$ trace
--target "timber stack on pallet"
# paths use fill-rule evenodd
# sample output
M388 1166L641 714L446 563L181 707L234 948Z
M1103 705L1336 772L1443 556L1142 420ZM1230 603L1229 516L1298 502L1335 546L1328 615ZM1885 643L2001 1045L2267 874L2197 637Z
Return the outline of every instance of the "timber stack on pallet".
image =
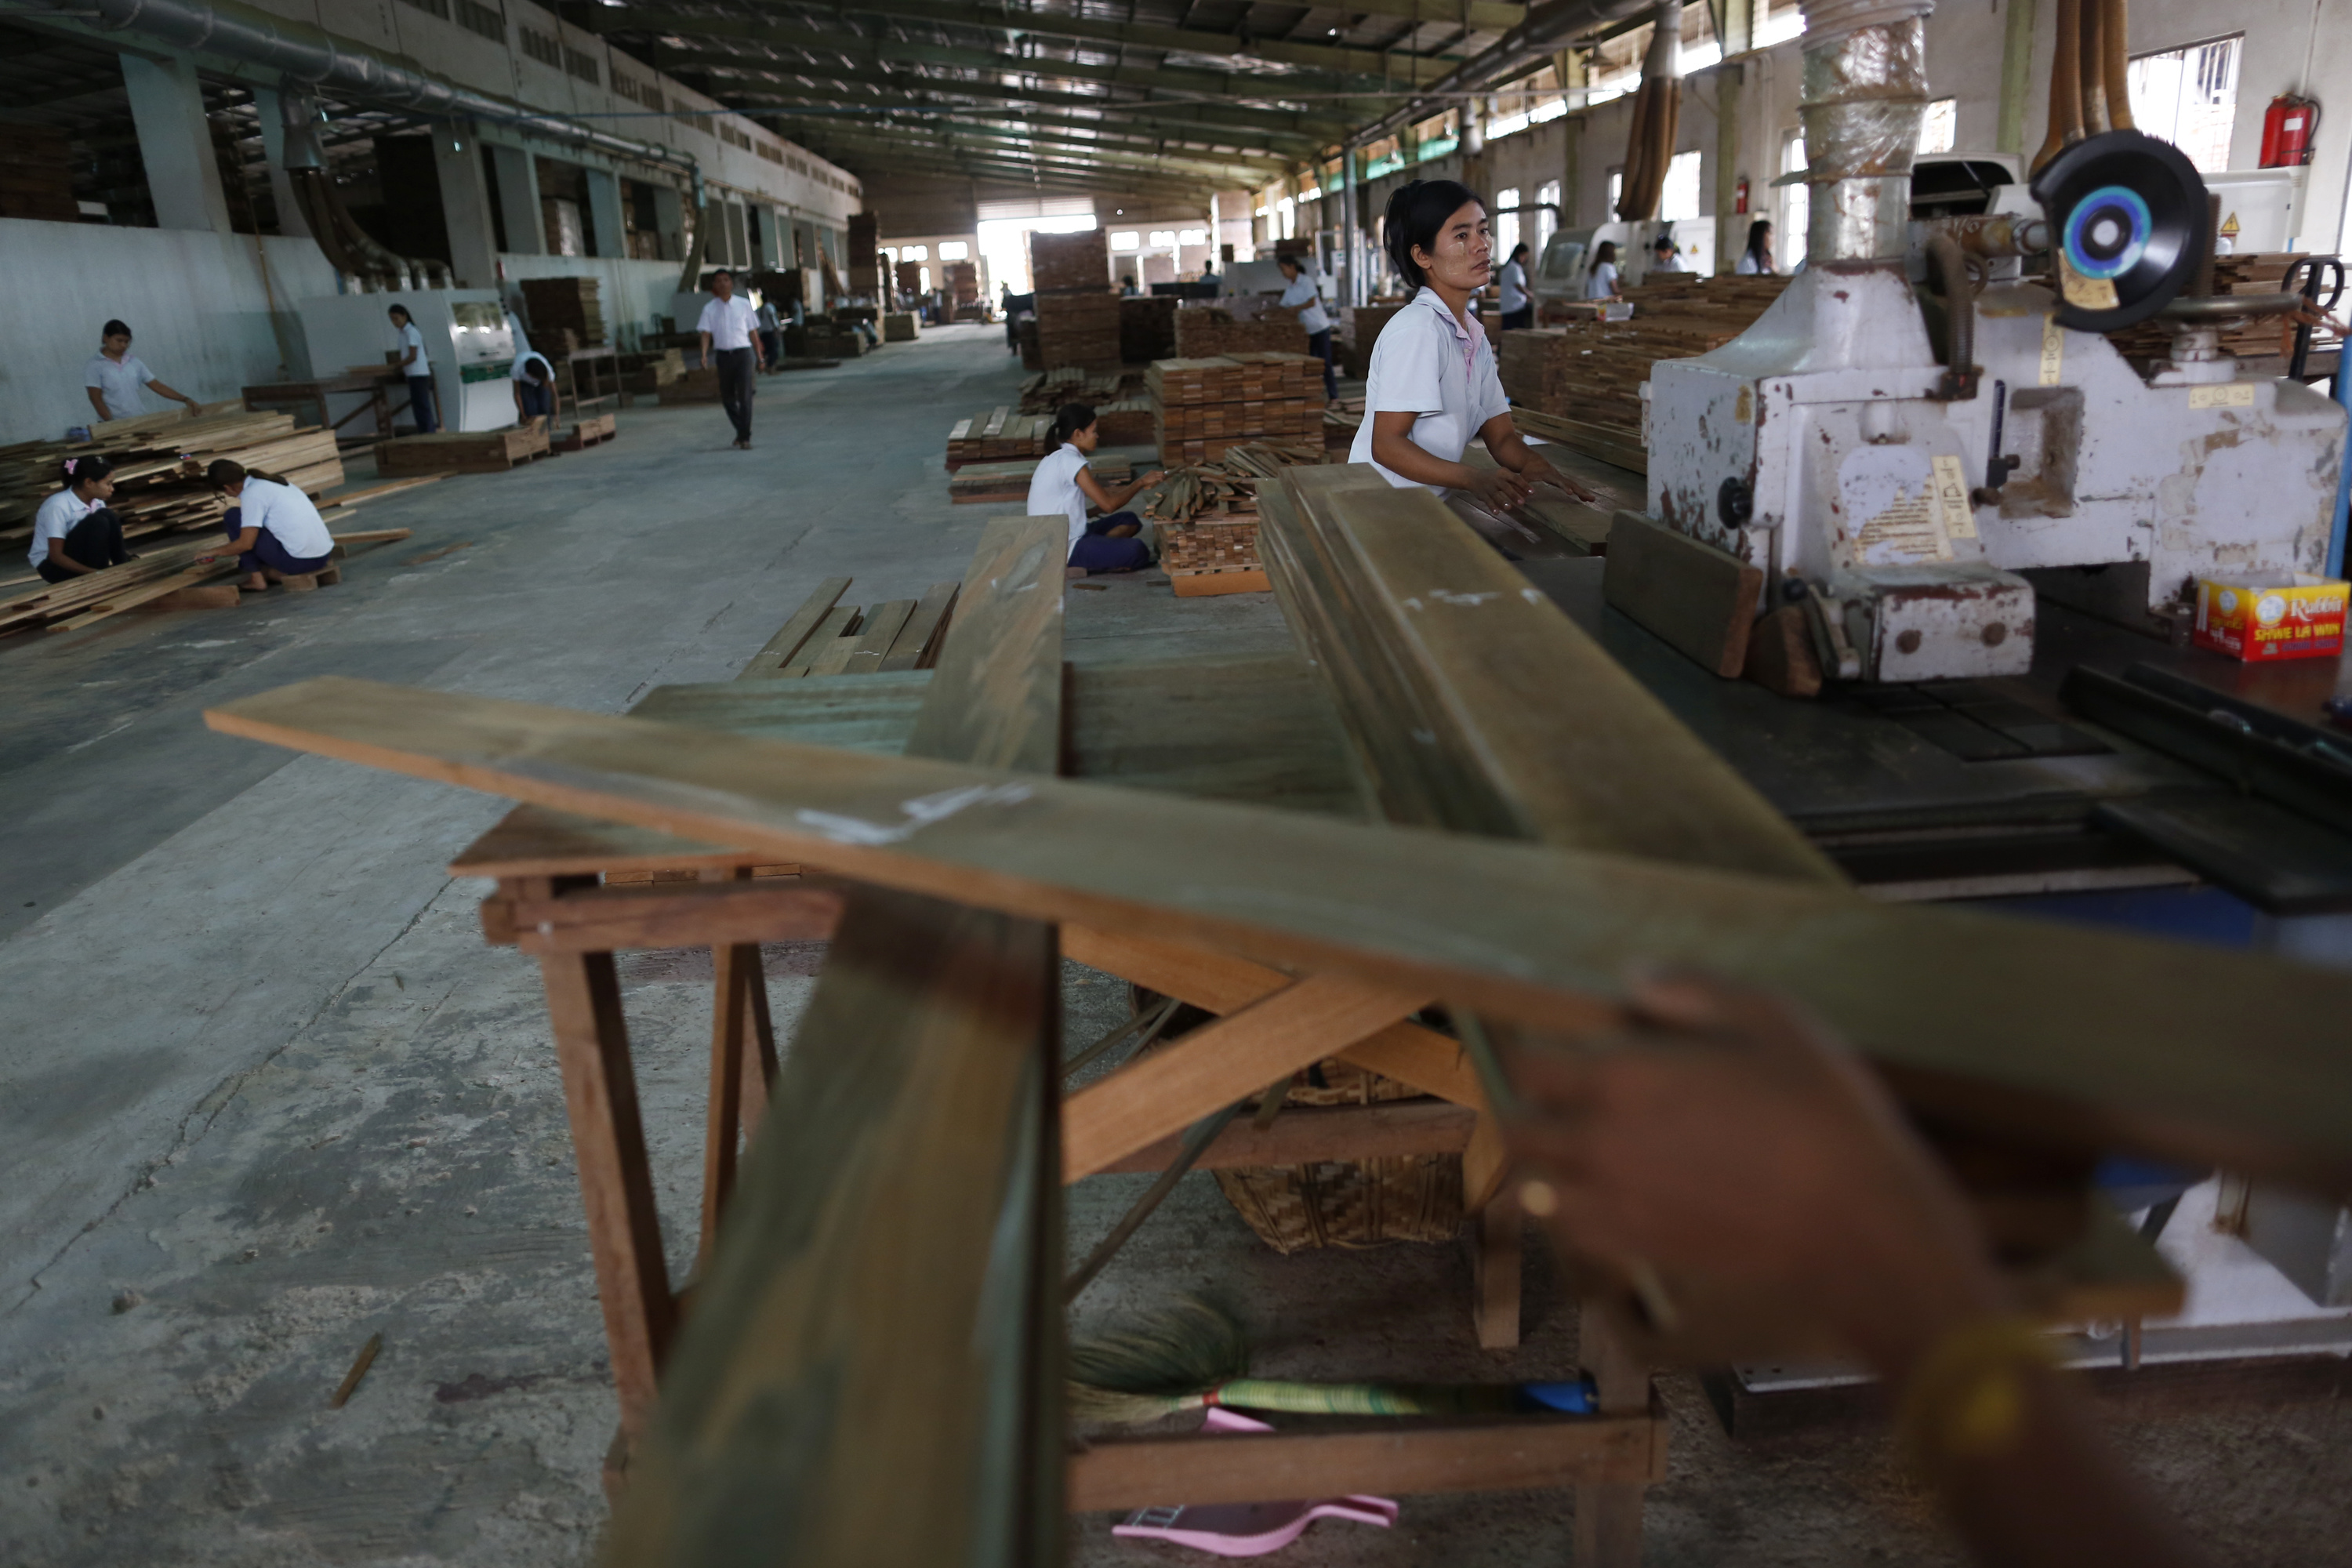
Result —
M829 316L811 316L803 326L786 326L782 331L785 353L789 357L844 359L857 357L867 351L864 340L852 325Z
M1035 458L962 465L950 474L950 500L956 504L1025 501L1038 462ZM1132 462L1123 456L1100 453L1089 457L1088 467L1105 487L1124 486L1133 476Z
M216 581L236 571L237 558L216 535L214 540L176 542L149 548L134 560L51 585L37 577L10 582L0 600L0 637L34 629L72 631L131 609L234 608L240 602L238 587ZM317 573L280 580L287 588L297 592L341 581L345 544L389 542L411 537L408 529L339 533L330 564Z
M947 262L943 267L947 287L952 300L958 321L987 319L985 308L980 303L975 263L967 261ZM976 312L970 317L963 313L968 310Z
M1033 374L1024 379L1020 391L1019 411L1025 414L1051 414L1068 403L1084 403L1098 406L1128 395L1128 376L1117 372L1091 372L1072 365Z
M378 473L386 477L413 474L503 472L518 465L551 455L550 432L536 422L527 426L484 432L446 432L419 437L408 437L379 443L375 449Z
M1153 410L1155 437L1164 463L1198 462L1221 456L1228 447L1263 438L1320 440L1322 408L1319 360L1300 353L1249 352L1213 357L1187 357L1155 362L1146 378Z
M969 462L995 462L1024 458L1033 460L1044 457L1052 422L1049 415L1023 416L1005 405L956 422L949 434L945 463L951 473Z
M1355 378L1367 376L1371 354L1381 331L1398 312L1406 308L1406 300L1341 308L1336 342L1344 351L1342 373Z
M1119 300L1120 353L1124 363L1140 365L1176 355L1175 320L1181 301L1176 297L1145 296L1122 297Z
M878 215L868 211L850 215L847 221L846 247L849 292L877 298L883 291L883 263L878 247Z
M920 319L913 312L888 312L881 317L881 335L884 342L888 342L918 341Z
M1305 353L1308 336L1297 321L1297 311L1272 305L1255 312L1238 300L1228 305L1184 304L1174 315L1175 357L1192 359L1253 353Z
M720 395L716 367L698 367L681 371L672 378L659 383L656 395L660 404L666 405L718 401Z
M1046 371L1071 366L1090 370L1116 370L1122 362L1120 300L1106 288L1085 291L1048 292L1041 289L1035 297L1035 323L1038 361Z
M919 263L912 261L901 261L896 264L895 274L896 286L899 292L907 294L915 294L922 291L921 273L926 269Z
M126 537L135 539L179 528L216 525L226 505L202 478L203 467L223 458L285 479L314 498L344 483L345 475L333 434L320 428L299 429L289 413L247 411L237 399L207 405L193 419L179 410L100 424L89 443L32 442L0 449L0 548L29 538L32 517L39 504L60 487L61 464L68 456L102 454L112 463L116 491L109 503L124 521Z
M1028 237L1033 289L1039 294L1084 291L1108 291L1111 286L1108 234L1100 229L1068 234L1032 233Z
M1252 521L1210 522L1163 529L1160 536L1160 565L1169 577L1176 597L1212 596L1271 591L1258 551L1258 524Z
M632 395L656 395L686 374L683 349L673 347L652 352L617 356L616 367L623 379L623 387Z
M520 284L536 347L539 337L560 342L560 334L569 331L576 340L576 346L602 346L607 342L606 327L601 307L599 280L593 277L525 279Z

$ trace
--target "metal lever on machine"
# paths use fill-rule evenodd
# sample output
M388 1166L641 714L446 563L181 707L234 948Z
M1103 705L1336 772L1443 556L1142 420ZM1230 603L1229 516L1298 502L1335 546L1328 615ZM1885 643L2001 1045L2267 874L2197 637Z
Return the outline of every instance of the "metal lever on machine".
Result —
M2015 454L2002 454L2007 391L2006 382L1997 379L1994 384L1985 484L1969 496L1973 505L1998 505L2008 476L2022 464L2022 459Z
M2322 313L2333 310L2343 294L2347 276L2342 260L2333 258L2300 257L2289 265L2283 288ZM2306 320L2296 325L2286 374L2299 382L2305 377L2314 326ZM2332 286L2324 302L2320 298L2324 277L2332 276ZM2302 283L2297 287L2298 274Z

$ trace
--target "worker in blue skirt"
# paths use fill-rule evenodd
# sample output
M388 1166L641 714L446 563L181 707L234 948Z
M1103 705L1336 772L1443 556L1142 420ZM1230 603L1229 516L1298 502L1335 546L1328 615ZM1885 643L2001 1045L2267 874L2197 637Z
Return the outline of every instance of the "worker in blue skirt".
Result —
M1151 551L1139 537L1142 522L1133 512L1121 510L1132 498L1164 477L1156 469L1115 492L1107 491L1087 463L1100 438L1096 411L1089 405L1071 403L1058 409L1052 430L1054 450L1040 462L1033 477L1026 510L1030 516L1064 515L1069 522L1067 567L1081 574L1135 571L1151 563ZM1103 514L1090 522L1087 516L1089 502Z

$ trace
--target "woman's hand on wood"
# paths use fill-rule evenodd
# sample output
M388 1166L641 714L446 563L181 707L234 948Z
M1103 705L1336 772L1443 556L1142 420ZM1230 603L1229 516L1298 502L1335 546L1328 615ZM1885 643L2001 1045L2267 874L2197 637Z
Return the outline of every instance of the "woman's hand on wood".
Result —
M1479 502L1493 510L1505 511L1515 510L1528 500L1530 493L1529 486L1523 476L1497 467L1493 469L1474 469L1467 488Z

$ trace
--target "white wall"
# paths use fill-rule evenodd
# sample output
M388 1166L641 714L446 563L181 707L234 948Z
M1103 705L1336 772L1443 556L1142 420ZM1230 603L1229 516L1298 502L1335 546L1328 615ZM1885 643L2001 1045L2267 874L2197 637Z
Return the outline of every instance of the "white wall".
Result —
M83 367L99 348L100 329L107 319L121 317L134 331L133 352L165 384L205 402L237 397L245 385L278 380L282 357L291 354L290 374L305 374L300 330L290 312L290 300L337 290L337 279L313 241L268 237L258 242L268 261L268 289L253 236L0 219L0 444L60 437L69 426L89 423L92 412L83 389ZM286 347L272 326L272 297L281 315Z

